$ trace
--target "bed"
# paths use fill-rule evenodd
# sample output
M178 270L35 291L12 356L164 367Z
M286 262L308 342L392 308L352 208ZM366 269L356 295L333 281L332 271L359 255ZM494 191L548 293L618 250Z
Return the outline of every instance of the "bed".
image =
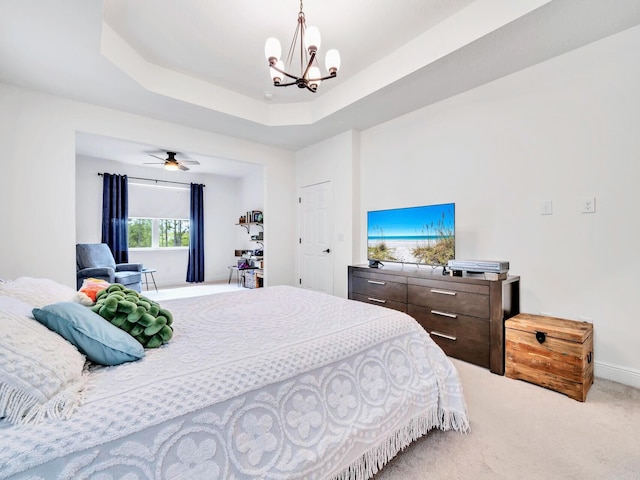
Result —
M470 430L462 388L454 366L418 323L404 313L285 285L161 302L175 316L173 340L159 348L147 350L143 359L116 366L100 366L87 362L83 370L78 402L66 417L46 416L35 423L21 424L0 420L0 478L31 479L274 479L369 479L403 448L432 429L466 431ZM24 292L18 301L37 307L47 302L68 300L66 287L57 286L55 294L26 299ZM8 292L0 287L0 298Z

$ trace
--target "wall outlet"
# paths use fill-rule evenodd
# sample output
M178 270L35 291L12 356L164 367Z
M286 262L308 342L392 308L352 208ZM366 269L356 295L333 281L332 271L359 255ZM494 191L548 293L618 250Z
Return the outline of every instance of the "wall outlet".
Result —
M540 214L543 215L552 215L553 211L553 207L552 200L546 200L541 203L540 210Z
M581 212L584 213L595 213L595 197L586 197L582 199L582 207Z

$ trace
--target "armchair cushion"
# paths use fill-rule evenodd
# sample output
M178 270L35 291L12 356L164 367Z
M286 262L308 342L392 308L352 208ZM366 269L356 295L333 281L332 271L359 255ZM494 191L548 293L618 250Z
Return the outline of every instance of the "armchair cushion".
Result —
M116 263L112 254L107 244L102 243L98 244L76 244L76 258L78 270L95 267L109 267L115 270L116 268Z
M137 292L141 292L142 278L141 272L135 271L117 271L114 276L114 283L118 283L137 291Z
M116 271L132 271L141 272L143 268L143 264L139 263L122 263L116 265Z
M115 270L110 267L89 267L91 268L86 268L78 271L78 276L85 278L109 278L113 279L115 275Z

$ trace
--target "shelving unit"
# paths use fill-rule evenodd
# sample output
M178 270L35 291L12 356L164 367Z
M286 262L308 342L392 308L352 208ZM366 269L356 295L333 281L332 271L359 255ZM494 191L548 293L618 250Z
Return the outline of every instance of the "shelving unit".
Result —
M248 288L258 288L263 286L264 272L262 267L263 263L263 255L252 255L246 259L250 262L251 268L248 268L243 271L242 284ZM250 241L258 244L263 248L260 250L264 251L264 239L263 237L264 227L262 222L241 222L234 224L246 229L247 234L251 235L251 227L255 226L260 228L260 238L250 238Z
M250 233L250 229L251 225L255 225L260 227L263 228L263 224L262 223L254 222L249 222L247 223L238 223L235 225L244 227L247 231L248 235Z

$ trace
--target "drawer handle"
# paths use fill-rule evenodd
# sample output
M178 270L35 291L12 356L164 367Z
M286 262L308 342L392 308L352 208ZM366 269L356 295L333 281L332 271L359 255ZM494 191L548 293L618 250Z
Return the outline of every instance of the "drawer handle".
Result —
M386 282L370 280L368 280L368 283L372 284L381 285L385 285L386 283Z
M448 313L435 310L431 310L431 313L435 315L445 316L446 317L456 319L458 315L454 314Z
M455 296L456 294L456 292L443 290L436 289L432 289L430 290L432 293L441 294Z
M431 335L432 335L454 341L456 341L458 337L450 335L442 333L435 331L431 331Z
M368 300L374 302L384 304L386 303L386 300L379 299L370 297L368 297Z

